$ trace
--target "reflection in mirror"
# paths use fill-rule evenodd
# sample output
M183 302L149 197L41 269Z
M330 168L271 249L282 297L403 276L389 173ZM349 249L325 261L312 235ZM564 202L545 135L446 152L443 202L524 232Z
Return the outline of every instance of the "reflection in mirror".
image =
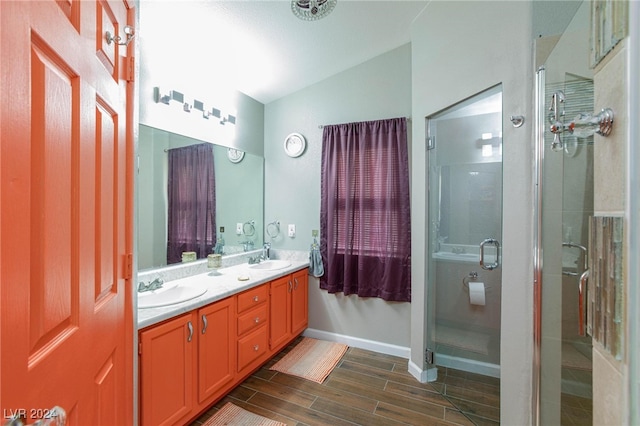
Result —
M238 253L260 247L262 243L263 229L263 158L252 154L247 154L237 163L235 157L229 158L227 147L214 145L215 195L215 222L217 229L216 241L225 245L221 248L223 255ZM138 270L167 266L168 193L167 186L169 173L167 150L204 143L202 141L175 134L140 124L139 139L138 216ZM236 232L240 224L240 232Z
M434 116L430 122L430 137L435 141L436 149L431 152L430 159L431 178L436 184L432 191L438 199L431 204L435 241L435 251L448 251L452 248L465 247L470 250L477 248L479 243L488 237L501 239L502 179L502 97L501 86L497 86Z

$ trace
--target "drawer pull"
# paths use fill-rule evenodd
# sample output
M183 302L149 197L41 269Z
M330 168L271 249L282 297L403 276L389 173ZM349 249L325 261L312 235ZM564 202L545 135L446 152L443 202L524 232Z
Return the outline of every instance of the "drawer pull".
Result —
M297 290L298 286L298 282L297 278L294 278L295 285L294 286L294 290Z
M202 316L203 326L201 333L204 334L205 334L206 330L208 326L208 322L206 317L207 316L203 314Z
M254 296L253 300L254 302L258 302L259 301L259 297L257 295L255 296Z
M291 281L290 279L288 283L289 285L288 292L291 293L293 289L293 286Z
M253 350L254 348L254 350L256 353L259 349L259 345L254 345Z
M256 317L254 321L255 321L256 325L257 324L260 322L260 318L258 317Z
M193 333L193 326L191 322L192 321L188 321L187 325L189 332L188 336L187 341L190 342L192 341Z

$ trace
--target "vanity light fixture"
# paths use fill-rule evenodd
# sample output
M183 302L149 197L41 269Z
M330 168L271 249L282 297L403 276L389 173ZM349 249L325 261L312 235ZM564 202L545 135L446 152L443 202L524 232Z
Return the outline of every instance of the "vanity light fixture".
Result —
M302 20L311 21L321 19L331 13L336 5L337 0L292 0L291 5L292 11L295 16Z
M212 116L219 119L219 125L225 125L228 123L234 125L236 124L237 117L232 114L223 114L222 110L214 107L207 109L205 107L205 102L195 99L194 99L192 103L185 101L185 95L182 93L171 89L167 94L163 94L159 87L154 87L154 101L157 103L162 103L166 105L170 105L172 101L182 104L182 111L190 113L194 109L201 112L204 119L208 119Z

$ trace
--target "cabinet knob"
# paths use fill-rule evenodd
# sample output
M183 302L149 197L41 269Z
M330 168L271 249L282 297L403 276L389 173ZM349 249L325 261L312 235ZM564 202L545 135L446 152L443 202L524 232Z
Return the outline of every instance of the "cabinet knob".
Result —
M256 325L257 324L260 322L260 318L258 317L256 317L254 321L255 321Z
M259 349L259 345L255 345L253 349L257 352Z
M255 296L254 296L253 300L254 302L258 302L259 301L259 297L257 295Z

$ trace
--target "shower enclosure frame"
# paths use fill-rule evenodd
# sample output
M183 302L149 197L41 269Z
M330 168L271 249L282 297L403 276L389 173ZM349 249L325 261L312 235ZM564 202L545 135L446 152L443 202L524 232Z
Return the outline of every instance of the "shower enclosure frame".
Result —
M542 270L543 262L542 251L542 228L543 182L544 138L545 124L544 120L546 108L544 103L545 89L545 69L543 65L536 72L534 100L535 109L534 120L534 180L535 188L533 192L534 198L534 234L533 267L534 271L533 284L533 311L534 315L533 344L532 411L532 425L539 425L541 405L540 399L541 385L541 362L542 322L541 318L542 304L542 281L543 277Z

